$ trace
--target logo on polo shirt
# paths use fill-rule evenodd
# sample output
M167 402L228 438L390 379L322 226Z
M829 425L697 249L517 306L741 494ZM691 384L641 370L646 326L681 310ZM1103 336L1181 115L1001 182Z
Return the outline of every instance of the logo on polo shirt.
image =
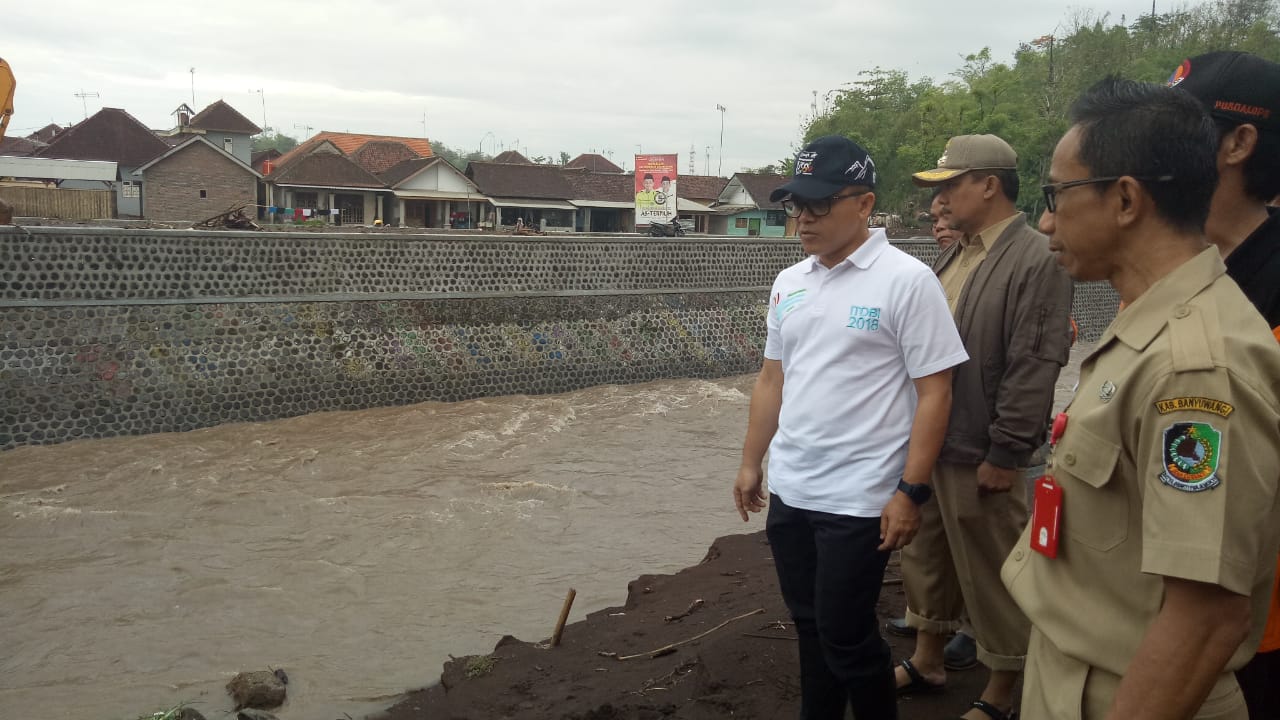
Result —
M868 331L878 331L880 322L881 308L877 307L868 307L852 305L850 309L849 321L846 327L852 329Z
M784 296L780 293L776 293L773 300L775 316L779 322L787 315L793 311L802 303L807 292L807 289L799 289Z

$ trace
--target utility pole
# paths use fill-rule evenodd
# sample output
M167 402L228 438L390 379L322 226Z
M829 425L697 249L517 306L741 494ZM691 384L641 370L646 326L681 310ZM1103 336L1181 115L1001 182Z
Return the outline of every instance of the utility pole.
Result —
M708 174L710 174L709 154L711 145L705 145L705 152L704 159L705 161L704 166Z
M690 163L689 174L696 174L696 151L695 147L691 143L690 152Z
M717 103L716 108L720 113L721 115L720 142L718 160L718 175L722 175L723 151L724 123L724 118L726 110L725 106Z
M79 98L82 100L82 107L84 111L85 119L87 119L87 103L84 98L91 97L99 98L100 96L98 92L86 92L83 89L79 92L72 95Z
M190 66L189 71L191 78L191 94L192 100L191 105L194 110L196 104L194 90L194 76L195 68Z
M427 134L427 113L424 109L422 117L421 123L423 127L423 133L424 139L428 139Z
M259 94L262 105L263 120L262 133L267 133L270 129L267 124L267 119L265 105L265 95L263 89L260 88L255 90L251 90L248 92Z

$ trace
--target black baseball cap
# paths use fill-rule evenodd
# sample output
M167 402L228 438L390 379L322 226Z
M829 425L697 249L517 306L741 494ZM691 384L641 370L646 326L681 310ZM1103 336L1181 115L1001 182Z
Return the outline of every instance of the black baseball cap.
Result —
M789 195L808 200L814 200L834 195L843 188L852 185L861 185L874 188L876 181L875 165L867 151L847 137L831 135L818 138L806 145L796 156L792 180L773 191L770 196L770 202L776 202Z
M1280 133L1280 64L1243 52L1221 50L1185 59L1169 78L1168 85L1188 92L1202 103L1212 116L1243 124L1252 124L1262 131Z

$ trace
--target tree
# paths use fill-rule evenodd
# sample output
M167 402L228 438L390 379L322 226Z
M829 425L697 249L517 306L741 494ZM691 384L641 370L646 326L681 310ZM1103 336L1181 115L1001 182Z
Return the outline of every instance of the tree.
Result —
M922 207L928 193L912 186L909 174L935 165L950 136L993 132L1008 141L1018 152L1020 183L1018 206L1034 216L1041 208L1042 199L1038 187L1044 180L1053 147L1067 127L1070 102L1088 87L1110 73L1152 82L1163 82L1184 58L1213 50L1236 49L1280 62L1280 0L1216 0L1158 15L1144 15L1133 23L1113 22L1109 15L1077 10L1063 22L1065 30L1018 44L1010 64L997 61L989 47L968 55L951 80L936 83L927 77L912 83L904 71L879 67L858 73L857 79L832 92L834 100L803 127L802 143L830 133L852 138L868 150L877 164L879 208L906 216L911 203Z
M288 152L298 145L298 140L290 136L277 132L272 133L262 133L252 138L252 152L258 152L270 149L274 149L283 154Z

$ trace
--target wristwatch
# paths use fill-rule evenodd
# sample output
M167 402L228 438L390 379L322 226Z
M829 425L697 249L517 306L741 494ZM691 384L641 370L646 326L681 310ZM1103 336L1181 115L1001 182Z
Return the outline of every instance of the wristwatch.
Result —
M924 484L909 484L900 479L896 489L902 492L916 505L922 505L928 501L932 497L933 491L930 485Z

